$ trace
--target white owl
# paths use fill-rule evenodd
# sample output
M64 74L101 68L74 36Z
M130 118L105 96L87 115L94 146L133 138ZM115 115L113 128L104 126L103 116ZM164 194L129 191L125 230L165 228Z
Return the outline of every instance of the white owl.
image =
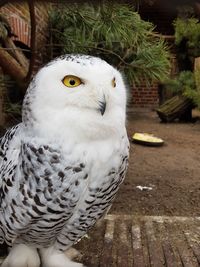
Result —
M125 175L128 163L129 144L125 127L126 89L122 77L118 71L107 63L99 58L83 55L65 55L52 61L40 70L30 84L23 103L22 123L10 129L1 140L1 155L0 210L0 242L6 242L10 247L9 254L2 264L2 267L37 267L41 266L46 267L80 267L84 265L72 261L65 252L82 237L109 208Z

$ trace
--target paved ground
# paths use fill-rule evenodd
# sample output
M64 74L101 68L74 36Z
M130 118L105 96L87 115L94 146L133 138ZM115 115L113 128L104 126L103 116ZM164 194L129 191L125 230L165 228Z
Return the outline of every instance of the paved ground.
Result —
M105 220L101 221L97 225L77 246L83 254L84 263L90 267L196 267L200 266L200 217L179 217L157 216L144 216L118 215L108 215Z

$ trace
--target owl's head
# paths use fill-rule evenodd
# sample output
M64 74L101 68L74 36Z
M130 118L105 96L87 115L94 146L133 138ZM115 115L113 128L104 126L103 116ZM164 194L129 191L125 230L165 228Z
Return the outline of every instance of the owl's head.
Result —
M40 125L46 125L50 122L57 126L66 123L70 124L75 127L76 123L80 126L82 122L88 126L93 123L98 124L111 124L115 121L125 120L126 96L126 89L121 75L116 69L100 58L83 55L66 55L57 58L49 63L40 70L35 77L29 87L24 101L23 110L23 118L24 122L31 120Z

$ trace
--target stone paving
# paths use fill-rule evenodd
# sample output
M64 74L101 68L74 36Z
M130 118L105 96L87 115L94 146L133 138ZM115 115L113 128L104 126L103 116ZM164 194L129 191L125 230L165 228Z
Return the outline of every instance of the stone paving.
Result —
M143 216L121 215L107 215L104 219L100 220L96 225L75 247L82 253L82 257L78 259L88 267L196 267L200 266L200 217L160 216Z
M101 220L89 234L88 236L83 238L77 246L83 255L82 260L88 267L174 267L196 267L200 266L200 217L178 217L156 216L139 216L137 217L129 215L107 215L104 220Z

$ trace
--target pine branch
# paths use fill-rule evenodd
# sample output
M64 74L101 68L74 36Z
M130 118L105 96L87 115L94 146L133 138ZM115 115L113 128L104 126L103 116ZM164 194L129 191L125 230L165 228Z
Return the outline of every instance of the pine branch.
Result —
M52 34L54 43L58 43L61 48L59 53L84 53L99 56L106 60L111 64L117 67L122 71L126 73L129 78L129 82L132 83L132 79L139 81L145 78L146 82L154 80L161 80L168 74L169 66L169 54L163 39L153 33L154 27L151 23L143 21L140 17L130 6L117 3L114 4L107 1L100 4L102 5L92 5L88 3L83 5L70 5L70 7L63 6L62 10L54 10L51 14L51 23L53 27Z

